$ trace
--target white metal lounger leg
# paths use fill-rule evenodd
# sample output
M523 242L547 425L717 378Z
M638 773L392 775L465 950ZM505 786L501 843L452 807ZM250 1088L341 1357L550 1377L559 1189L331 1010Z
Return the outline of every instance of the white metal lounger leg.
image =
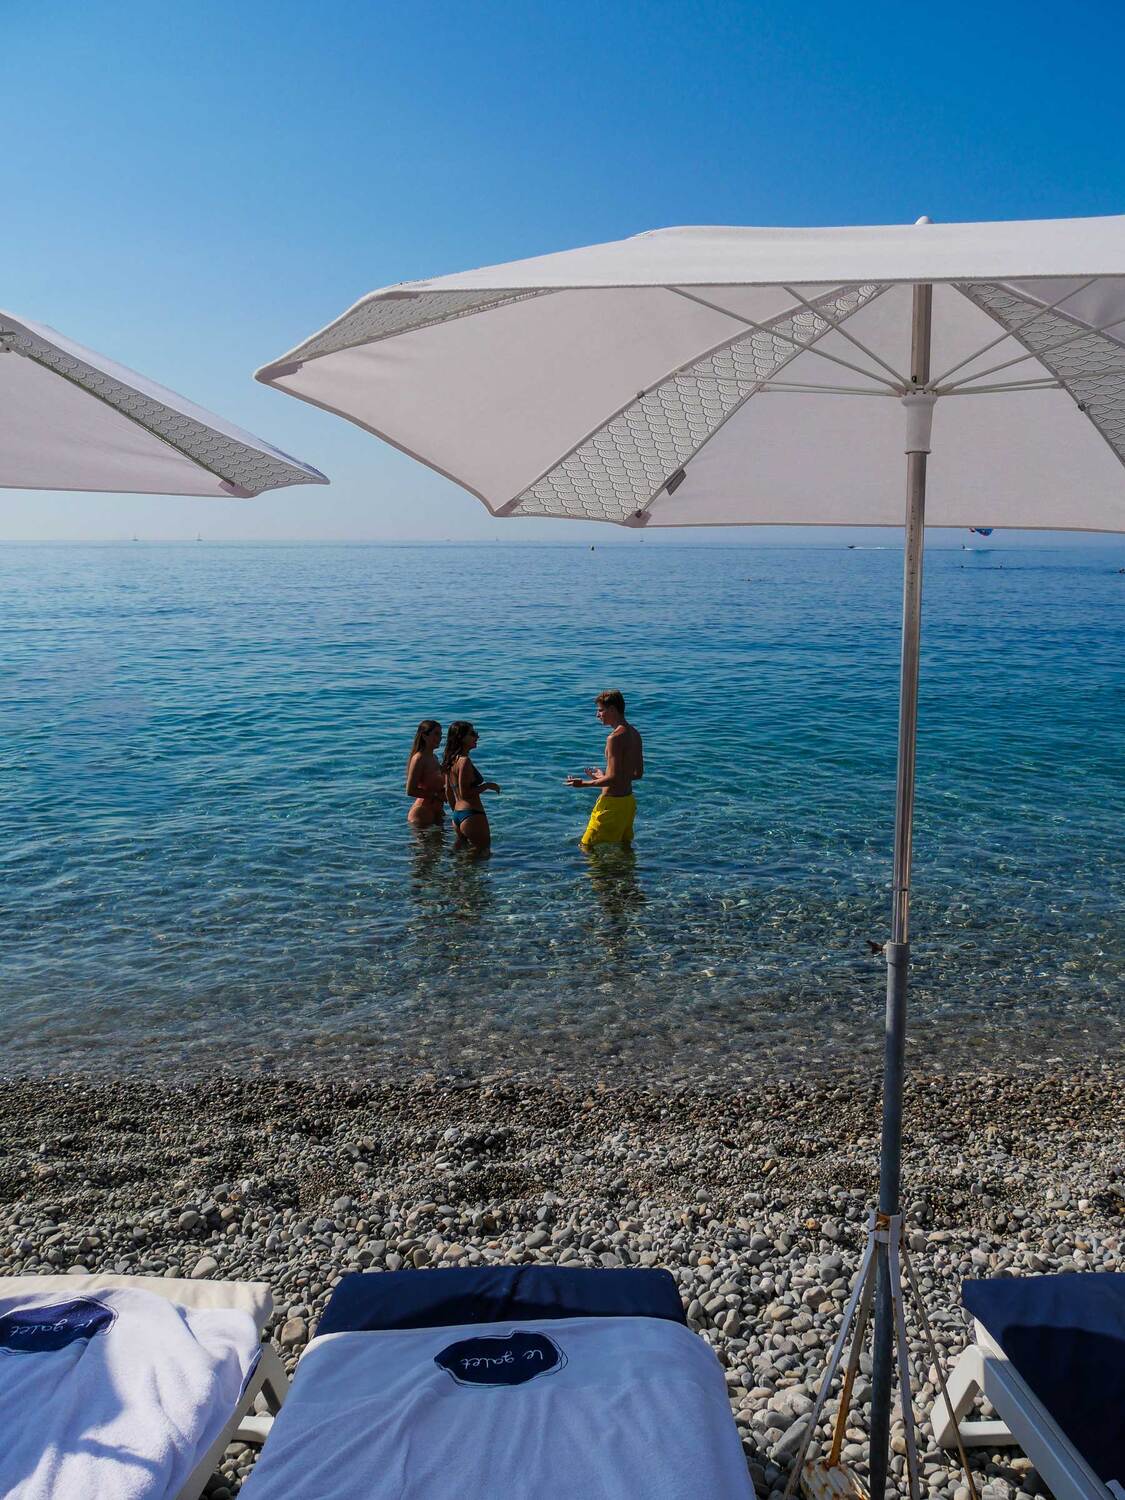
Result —
M958 1429L964 1447L1009 1446L1015 1439L1003 1421L964 1421L965 1414L970 1410L977 1395L984 1390L984 1355L975 1343L963 1352L948 1380L947 1388L953 1411L951 1416L943 1398L939 1395L934 1404L931 1417L935 1440L940 1448L956 1447Z
M255 1414L252 1403L238 1425L233 1440L260 1444L264 1442L273 1424L274 1417L281 1407L289 1386L288 1377L282 1360L271 1345L264 1345L256 1376L260 1376L259 1388L267 1407L267 1414Z
M177 1495L174 1500L199 1500L208 1481L218 1466L227 1447L234 1441L263 1443L273 1422L274 1415L254 1416L253 1411L257 1396L262 1393L271 1414L278 1411L287 1394L289 1382L284 1365L272 1345L263 1343L257 1364L243 1392L237 1409Z
M952 1419L943 1401L936 1402L932 1416L935 1437L940 1446L951 1446L955 1440L953 1422L959 1423L963 1443L968 1446L1019 1445L1057 1500L1113 1500L1109 1490L1080 1454L981 1323L975 1323L975 1344L963 1354L947 1387L954 1410ZM964 1422L962 1418L979 1390L1005 1420L989 1422Z

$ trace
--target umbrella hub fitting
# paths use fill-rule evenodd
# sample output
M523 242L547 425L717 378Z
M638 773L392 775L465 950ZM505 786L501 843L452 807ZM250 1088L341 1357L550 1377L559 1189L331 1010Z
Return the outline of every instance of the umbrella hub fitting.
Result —
M933 411L937 397L934 392L927 390L913 390L901 397L901 403L906 410L906 437L904 447L906 453L929 453L931 449L931 438Z

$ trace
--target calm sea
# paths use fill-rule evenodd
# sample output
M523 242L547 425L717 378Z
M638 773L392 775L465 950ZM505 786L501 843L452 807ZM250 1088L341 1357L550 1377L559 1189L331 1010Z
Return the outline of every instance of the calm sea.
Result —
M137 545L8 547L0 559L0 1050L5 1070L364 1072L417 1064L442 1071L599 1074L726 1082L755 1067L825 1066L878 1049L886 972L865 943L886 936L895 762L901 556L897 550L663 546ZM1122 1048L1125 960L1124 558L1111 549L973 551L933 550L927 558L915 861L913 1038L926 1065L1102 1056ZM482 735L476 761L504 790L491 804L495 852L478 863L407 827L402 770L415 723L471 716ZM588 858L575 846L592 796L560 784L602 752L591 699L604 686L620 686L647 744L636 848Z

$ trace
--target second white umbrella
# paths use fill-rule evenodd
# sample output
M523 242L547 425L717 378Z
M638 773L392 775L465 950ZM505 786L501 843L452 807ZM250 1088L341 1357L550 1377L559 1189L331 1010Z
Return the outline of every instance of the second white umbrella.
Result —
M27 489L247 497L288 485L329 482L321 472L151 381L48 328L0 310L0 487Z

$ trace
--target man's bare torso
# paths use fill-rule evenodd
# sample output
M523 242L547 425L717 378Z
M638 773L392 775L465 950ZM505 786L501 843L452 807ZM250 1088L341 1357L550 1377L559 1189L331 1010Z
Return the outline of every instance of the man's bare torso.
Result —
M606 741L606 766L607 778L602 784L603 794L611 796L625 796L631 793L634 780L642 779L644 772L642 739L640 733L630 724L622 723L612 730Z

